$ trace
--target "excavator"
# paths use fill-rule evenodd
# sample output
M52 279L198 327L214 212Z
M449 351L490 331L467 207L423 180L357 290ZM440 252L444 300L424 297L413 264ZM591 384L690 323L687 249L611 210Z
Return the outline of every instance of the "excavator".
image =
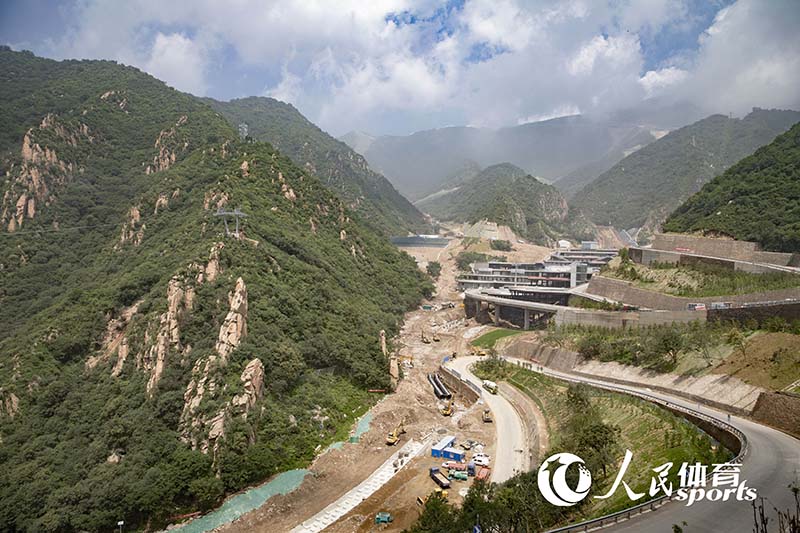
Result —
M397 444L399 440L401 435L406 433L404 426L404 421L401 421L399 425L391 432L387 435L386 442L387 445L392 446Z
M421 338L422 342L426 344L430 344L431 342L431 341L427 336L423 330L421 333Z
M484 423L491 423L492 421L491 413L490 409L486 408L483 412L482 415L482 419Z
M437 488L427 496L423 497L417 497L417 505L423 505L431 498L440 498L444 502L448 502L448 491L444 490Z
M440 413L444 416L451 416L453 412L453 402L452 398L448 400L448 402L446 406L442 408L440 408Z
M440 342L441 339L440 338L436 332L434 332L432 338L434 342Z

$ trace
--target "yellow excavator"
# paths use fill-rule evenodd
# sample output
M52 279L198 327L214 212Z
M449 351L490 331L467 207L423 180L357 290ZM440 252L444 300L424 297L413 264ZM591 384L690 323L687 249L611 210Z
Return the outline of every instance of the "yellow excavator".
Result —
M453 400L449 399L447 404L444 408L440 408L440 413L444 416L451 416L453 412Z
M422 342L426 344L430 344L431 342L431 341L427 336L423 330L421 333L421 338Z
M437 488L427 496L423 497L417 497L417 505L423 505L431 498L440 498L443 502L448 502L448 491L444 490Z
M401 435L406 433L404 426L404 421L401 421L399 425L391 432L387 435L386 442L387 445L392 446L398 443Z
M436 332L434 332L432 338L434 342L440 342L441 339L440 338Z

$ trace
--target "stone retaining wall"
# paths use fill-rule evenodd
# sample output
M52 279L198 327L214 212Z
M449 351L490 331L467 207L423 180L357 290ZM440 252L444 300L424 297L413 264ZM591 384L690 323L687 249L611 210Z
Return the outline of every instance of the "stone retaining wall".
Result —
M800 396L794 394L778 392L763 392L759 398L752 413L753 418L758 421L783 430L799 438L800 438Z
M588 293L638 307L675 311L686 311L689 303L703 303L710 307L711 302L729 302L735 304L739 304L776 301L791 299L800 299L800 288L783 289L742 295L732 295L708 297L696 297L692 298L673 296L633 286L631 282L594 275L587 288Z
M668 234L655 234L652 248L657 250L685 252L695 254L726 258L740 261L761 262L775 264L784 266L789 265L796 260L796 254L775 252L763 252L757 242L753 242L711 238L679 234L666 233Z
M555 325L575 325L596 326L616 329L620 328L681 323L687 323L695 321L706 322L706 315L705 311L643 311L639 312L625 311L607 311L567 308L558 312L555 317Z
M471 404L477 401L480 395L468 384L455 375L452 370L442 366L439 367L439 375L445 386L464 404Z

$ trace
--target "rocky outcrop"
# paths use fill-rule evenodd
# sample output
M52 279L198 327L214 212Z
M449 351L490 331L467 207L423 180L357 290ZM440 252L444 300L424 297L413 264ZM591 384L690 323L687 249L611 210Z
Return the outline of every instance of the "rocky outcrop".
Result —
M138 354L136 364L138 368L150 373L146 389L148 394L152 395L164 370L169 352L171 348L178 350L182 349L180 341L179 320L183 312L191 309L191 297L187 298L187 294L193 294L186 289L182 280L176 276L169 281L167 292L167 310L159 316L158 330L152 336L149 329L145 333L145 350Z
M260 359L253 359L248 364L242 373L240 378L243 384L244 391L234 396L230 404L234 411L242 413L242 417L246 419L248 413L262 397L264 392L264 381L265 377L263 364Z
M127 243L131 243L135 246L139 246L142 242L146 225L142 221L141 214L139 206L132 206L128 212L127 218L122 227L119 241L113 249L118 250Z
M197 279L198 283L202 283L205 281L212 283L216 280L217 276L222 272L219 259L219 253L224 247L224 242L217 242L211 248L208 261L205 267L198 275Z
M54 192L67 183L77 167L76 163L60 160L54 147L40 144L37 137L53 140L53 133L58 141L75 148L82 141L93 142L94 138L89 133L88 127L84 124L77 126L63 123L54 114L48 114L42 120L38 128L31 128L25 133L20 151L20 163L12 165L6 175L9 184L3 195L0 205L0 227L5 227L7 231L13 232L23 225L24 220L34 218L43 205L48 206L55 200ZM44 131L49 131L47 136L39 135Z
M6 416L13 418L17 413L19 409L19 398L12 392L3 391L0 387L0 418Z
M246 334L247 308L248 304L247 299L247 290L243 280L240 276L237 280L234 290L229 297L230 309L220 329L215 349L223 365L227 362L228 355L236 348L241 340Z
M178 129L186 123L189 118L185 115L181 116L173 127L161 131L156 139L154 146L158 151L154 156L151 164L148 164L145 170L145 174L167 170L176 162L178 154L184 152L188 147L188 142L181 143L178 134Z
M226 192L218 191L207 191L204 196L204 210L215 209L219 209L227 205L228 201L228 195Z
M137 313L139 305L141 305L142 299L123 309L118 316L109 316L107 319L107 324L105 333L101 342L100 352L88 358L85 364L86 369L90 370L94 368L101 362L107 361L116 351L118 358L111 375L118 376L122 369L122 365L128 354L128 344L125 336L132 317Z
M211 449L216 453L220 439L224 436L224 427L229 413L246 415L249 411L262 396L264 388L264 368L260 360L254 358L245 368L240 378L243 384L244 391L237 395L212 417L202 414L199 408L204 399L212 398L221 391L217 381L218 370L226 365L230 354L239 344L246 334L247 309L248 305L246 286L241 276L229 296L229 310L220 329L214 353L197 360L192 370L192 376L184 395L184 406L180 421L182 439L196 449L206 453Z

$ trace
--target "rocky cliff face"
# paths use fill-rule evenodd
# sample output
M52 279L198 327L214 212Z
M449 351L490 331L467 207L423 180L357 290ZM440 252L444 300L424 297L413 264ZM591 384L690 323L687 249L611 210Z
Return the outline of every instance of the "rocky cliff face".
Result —
M54 202L56 193L81 169L76 162L62 160L56 153L55 145L64 145L75 149L80 143L92 143L94 139L85 123L65 122L52 114L48 114L41 121L38 127L30 128L23 137L19 163L14 163L6 174L8 185L4 193L0 209L0 227L4 227L9 232L13 232L22 226L26 219L32 219L37 215L37 210Z
M236 396L220 410L210 417L200 412L200 407L204 400L209 401L225 390L217 381L218 371L226 366L230 354L240 343L247 331L247 289L243 279L238 277L234 288L229 297L229 310L220 328L214 354L197 360L192 370L192 378L184 394L184 405L181 417L181 437L194 448L206 453L212 445L215 452L218 448L218 440L225 436L225 423L232 411L246 415L263 393L264 377L264 368L260 360L254 360L249 363L242 374L241 379L244 385L244 392Z

